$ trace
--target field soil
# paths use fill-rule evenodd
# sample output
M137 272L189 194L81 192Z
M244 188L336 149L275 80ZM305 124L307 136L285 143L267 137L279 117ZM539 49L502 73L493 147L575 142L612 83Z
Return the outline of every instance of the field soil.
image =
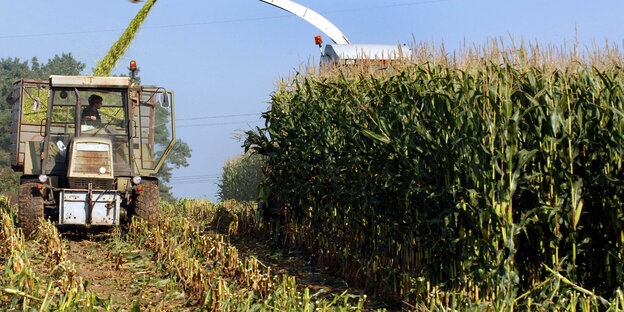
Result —
M194 310L192 303L187 302L184 293L178 289L176 284L167 273L161 270L161 266L152 260L153 252L144 249L136 248L129 244L115 242L111 229L98 229L92 230L78 229L60 230L62 236L68 260L73 264L78 274L86 284L88 290L95 292L100 299L113 301L113 307L128 310L137 303L143 309L154 309L160 311L190 311ZM35 242L29 242L29 246L32 250L35 273L45 279L54 279L51 275L54 270L38 253L38 247Z
M99 298L113 303L113 307L125 312L137 304L142 310L171 311L193 311L199 308L200 303L193 299L189 299L170 273L165 271L164 266L154 261L153 252L133 245L127 242L110 228L90 229L73 228L71 229L60 229L67 256L86 285L88 290L96 293ZM309 288L311 293L322 292L320 297L330 299L335 294L339 295L346 292L357 295L362 294L360 290L353 288L326 268L318 267L302 252L273 247L265 240L253 238L231 240L231 244L237 248L241 256L256 257L264 266L270 267L273 275L285 274L296 277L299 289ZM46 280L54 281L53 269L39 253L38 243L30 241L28 246L33 257L33 268L36 274ZM366 310L381 306L369 301Z

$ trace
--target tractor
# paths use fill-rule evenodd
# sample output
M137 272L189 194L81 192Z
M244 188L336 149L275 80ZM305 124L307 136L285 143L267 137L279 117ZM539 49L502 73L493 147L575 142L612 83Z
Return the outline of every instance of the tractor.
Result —
M152 225L158 222L159 181L156 175L175 144L175 131L173 93L161 87L136 85L134 77L137 62L131 61L131 77L108 77L51 75L47 80L22 79L14 83L12 92L7 99L12 110L11 147L11 165L14 171L21 173L18 197L18 221L26 237L30 237L37 229L41 218L47 219L59 225L112 226L125 222L132 217L137 217Z

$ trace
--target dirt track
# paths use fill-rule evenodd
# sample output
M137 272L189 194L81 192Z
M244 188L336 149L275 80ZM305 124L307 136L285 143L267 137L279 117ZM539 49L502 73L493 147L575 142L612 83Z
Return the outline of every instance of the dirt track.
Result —
M194 310L193 305L187 303L184 293L177 289L177 285L169 278L167 273L162 271L159 264L155 263L152 259L153 252L142 249L137 249L130 244L116 240L112 230L92 231L69 230L71 231L61 231L68 258L77 270L78 274L87 284L87 288L97 294L99 298L107 301L112 300L113 306L127 310L139 300L141 308L151 308L160 311L189 311ZM50 273L52 268L42 262L43 258L35 256L35 263L39 262L34 268L36 273L40 276L51 278ZM37 246L32 242L33 254L37 253Z
M160 264L153 261L154 252L136 247L130 242L125 241L125 237L112 229L96 229L92 230L76 229L60 229L68 259L74 266L78 274L87 285L87 289L96 293L99 298L107 301L112 299L113 307L128 311L138 300L142 309L161 311L193 311L199 308L201 303L188 298L172 276ZM326 293L321 297L329 298L334 294L340 294L346 290L350 293L359 294L357 289L349 288L347 284L325 269L316 267L299 252L272 248L264 241L257 239L241 239L231 242L239 251L241 255L255 257L265 266L271 267L271 272L278 275L285 274L296 277L301 288L309 288L312 294L321 290ZM38 246L32 241L29 245L32 251L35 274L46 279L53 279L50 275L53 270L38 253Z

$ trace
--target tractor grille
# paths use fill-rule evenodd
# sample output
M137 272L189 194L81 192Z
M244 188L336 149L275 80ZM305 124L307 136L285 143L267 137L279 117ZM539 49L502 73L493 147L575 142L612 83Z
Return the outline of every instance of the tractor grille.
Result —
M101 175L100 170L103 166L105 170L106 177L110 175L112 169L111 164L111 160L109 156L109 152L105 151L77 151L74 157L73 170L73 175L84 175L97 176Z
M92 184L93 189L106 190L110 189L112 186L112 180L86 179L88 178L73 178L75 179L71 179L70 186L71 188L76 189L87 189L89 183L93 183Z

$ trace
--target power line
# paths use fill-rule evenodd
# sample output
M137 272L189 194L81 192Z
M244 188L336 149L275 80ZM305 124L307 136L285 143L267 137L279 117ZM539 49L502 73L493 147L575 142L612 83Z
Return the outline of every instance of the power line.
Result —
M326 11L320 12L324 14L343 13L356 12L360 11L375 10L379 9L392 8L412 6L419 5L436 3L441 2L447 2L452 0L427 0L423 1L409 2L404 3L383 5L366 7L354 8L335 10Z
M224 20L178 24L150 26L142 26L141 29L157 29L176 28L193 26L197 26L219 24L233 23L253 21L258 21L293 17L290 15L282 15L278 16L260 17L252 18L248 18ZM21 34L0 36L0 39L19 38L65 35L88 34L96 33L115 32L124 31L126 28L116 28L114 29L90 30L66 32L47 33L31 34Z
M168 182L166 183L170 185L193 184L214 183L219 181L221 177L208 177L200 179L184 180L173 180L173 178Z
M222 176L219 174L211 174L209 175L204 175L190 176L186 176L172 177L171 176L170 181L190 181L194 180L211 179L219 178Z
M200 184L213 183L217 183L218 181L218 179L212 179L210 180L192 181L176 182L172 182L169 184L173 185L177 185L194 184Z
M202 22L164 25L150 26L143 26L142 29L159 29L176 28L209 25L258 21L296 17L290 14L288 15L283 15L263 17L254 17L235 19L221 20ZM397 4L392 4L375 6L324 11L318 12L323 14L344 13L372 10L412 6L451 1L452 0L426 0L422 1L416 1ZM60 32L32 34L22 34L6 35L0 36L0 39L29 38L34 37L44 37L66 35L88 34L99 33L124 31L126 28L117 28L115 29L87 30L83 31Z
M198 177L190 179L178 178L179 179L173 178L172 179L171 177L170 182L176 182L193 181L200 180L213 179L217 179L221 177L219 176L207 176L203 177Z
M222 176L219 174L207 174L203 175L184 176L172 177L169 182L169 183L173 185L194 184L198 184L213 183L217 182Z
M207 181L202 181L184 182L176 182L175 185L195 184L202 184L215 183L218 181L214 180L205 180ZM173 182L172 184L174 184Z
M260 120L255 120L257 121L240 121L232 122L212 123L198 124L188 125L184 125L176 126L176 128L183 128L196 127L215 126L226 125L241 124L245 123L250 124L261 122Z
M209 178L218 178L222 176L218 174L213 175L207 174L205 175L194 176L180 177L171 177L170 181L177 180L175 181L189 180L193 180Z
M195 178L200 177L215 176L219 176L221 175L217 173L214 173L210 174L203 174L199 175L181 176L176 176L172 177L172 179L185 178Z
M256 116L260 117L260 113L249 113L247 114L238 114L228 115L212 116L196 117L180 118L176 118L176 121L181 120L195 120L208 119L227 118L235 117L252 116Z

